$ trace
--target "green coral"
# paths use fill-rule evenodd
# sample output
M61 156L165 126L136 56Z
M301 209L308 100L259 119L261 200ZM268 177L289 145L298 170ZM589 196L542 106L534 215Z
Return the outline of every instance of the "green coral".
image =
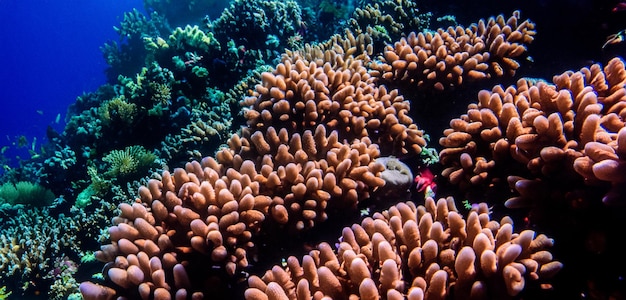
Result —
M160 104L166 106L170 104L172 99L171 95L172 91L170 86L168 84L151 81L149 83L149 87L151 94L151 100L156 104Z
M76 164L77 160L76 153L69 146L65 146L62 148L58 147L58 150L55 150L53 156L49 157L44 161L44 165L45 165L53 169L59 169L68 170ZM83 134L87 135L92 134L97 137L100 136L95 132L89 132L88 130L99 128L95 126L92 127L88 126L77 126L75 133L78 134Z
M123 94L110 100L103 103L98 109L98 114L105 124L109 124L113 123L120 122L127 124L131 124L137 115L137 104L126 102L126 98Z
M175 70L179 71L183 71L186 69L186 65L184 60L179 56L174 56L172 57L172 61L174 64Z
M350 10L350 8L346 5L340 4L333 1L325 0L323 0L319 5L318 9L322 13L328 14L333 16L334 19L346 19Z
M178 50L186 50L188 46L201 50L204 52L208 52L216 47L219 48L219 45L216 39L213 38L213 33L211 32L206 33L200 29L197 25L192 26L188 25L183 28L179 27L176 28L169 37L169 44Z
M0 288L0 300L8 299L8 298L12 293L11 291L7 291L6 288L6 286L4 286Z
M207 77L209 74L208 70L206 68L198 66L194 66L192 69L192 71L197 77L202 78Z
M121 23L119 27L115 26L113 27L116 32L122 37L131 37L131 36L144 34L151 31L151 26L147 17L140 13L137 9L133 9L133 12L124 12L124 19Z
M147 67L142 67L141 71L135 74L135 78L128 77L123 75L118 75L118 80L120 84L126 92L125 94L130 94L130 98L133 99L142 95L147 85L144 84L145 81L147 81L148 69Z
M96 262L97 260L95 256L95 252L91 251L83 253L84 255L80 257L80 262L83 263L87 263Z
M111 189L111 182L105 178L104 178L99 174L97 169L95 166L91 165L87 167L87 173L90 177L91 181L91 184L90 184L93 188L96 194L102 194Z
M124 150L114 150L108 153L102 160L110 165L105 175L112 178L119 177L126 178L138 174L147 172L150 168L154 166L157 156L143 147L138 145L134 145L125 148Z
M143 36L144 48L149 51L154 52L161 50L165 50L169 49L169 45L166 40L161 37L151 38L153 37L146 37L148 36L144 37Z
M91 202L92 201L92 197L96 195L96 191L93 185L91 184L81 192L77 197L75 202L75 206L79 208L84 208L88 206Z
M7 182L0 186L0 203L7 203L13 205L22 204L36 206L46 206L52 204L56 197L53 192L38 184L25 181L21 181L16 183Z

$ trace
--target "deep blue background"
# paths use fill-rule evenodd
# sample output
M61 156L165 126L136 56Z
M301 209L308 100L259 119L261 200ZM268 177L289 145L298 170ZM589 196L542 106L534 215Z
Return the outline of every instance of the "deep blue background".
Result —
M41 145L45 136L47 126L52 125L59 132L63 130L65 117L68 106L82 93L94 91L106 81L104 71L107 66L99 48L107 41L120 39L112 27L118 26L123 19L123 13L136 8L143 12L143 0L137 0L70 0L60 1L38 0L0 0L0 148L15 141L17 136L25 135L31 143L33 137L37 136L37 145ZM61 121L58 125L54 123L57 114L61 114Z

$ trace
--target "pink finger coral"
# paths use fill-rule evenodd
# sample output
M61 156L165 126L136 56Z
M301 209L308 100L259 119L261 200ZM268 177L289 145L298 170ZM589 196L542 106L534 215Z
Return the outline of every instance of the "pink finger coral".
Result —
M553 78L554 84L519 79L517 85L506 88L497 85L490 91L481 91L478 95L478 103L469 105L467 114L452 120L439 143L445 148L441 153L441 161L446 167L442 174L452 182L465 187L489 184L506 180L501 174L517 175L508 177L509 184L521 195L506 202L507 207L527 206L538 200L538 194L549 195L545 182L558 179L559 185L570 190L579 182L594 186L608 184L613 187L605 189L604 202L611 202L624 197L624 192L618 185L625 180L621 174L624 162L623 132L626 101L626 71L622 59L614 58L603 68L598 64L573 72L566 72Z
M470 211L466 221L456 209L452 198L442 199L436 202L431 198L427 198L424 206L416 206L412 202L400 203L357 224L344 228L339 244L334 248L324 242L300 260L293 256L288 257L286 267L275 266L261 277L251 276L248 281L249 287L245 293L246 299L352 299L356 297L362 299L509 299L523 294L524 289L530 286L550 287L549 280L562 268L562 264L554 260L547 249L553 245L553 241L544 235L530 230L515 232L510 218L505 217L499 222L490 219L489 210L485 204L478 205Z
M519 10L507 19L502 15L486 20L482 20L468 28L457 26L456 28L440 29L433 33L417 33L413 32L385 50L383 55L382 62L372 64L372 75L379 78L380 83L388 83L410 88L443 90L458 86L468 81L473 81L492 77L513 76L519 67L519 63L515 59L526 53L526 45L532 42L535 34L534 24L528 20L521 21Z

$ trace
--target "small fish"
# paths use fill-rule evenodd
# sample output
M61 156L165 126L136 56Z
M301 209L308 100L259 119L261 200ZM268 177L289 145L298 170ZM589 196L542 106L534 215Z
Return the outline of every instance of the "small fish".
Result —
M36 111L39 115L43 115L43 110L38 110Z
M31 159L36 159L40 157L40 154L35 151L31 150L28 150L29 154L31 155Z
M625 11L626 11L626 2L620 2L614 6L611 11L614 13Z
M61 115L62 114L58 113L55 119L55 123L58 124L60 121Z
M606 42L602 45L601 49L603 49L609 45L613 45L621 43L625 41L626 39L626 29L623 30L618 32L614 34L609 35L607 38Z

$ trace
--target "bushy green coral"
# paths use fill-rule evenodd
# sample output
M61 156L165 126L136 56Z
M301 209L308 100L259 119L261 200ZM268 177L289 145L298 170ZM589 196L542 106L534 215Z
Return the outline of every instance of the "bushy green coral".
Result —
M142 94L141 91L145 88L144 82L146 79L146 75L149 68L143 67L140 72L136 74L134 79L132 78L121 75L118 76L118 80L121 85L131 96L131 98L136 97Z
M150 168L154 166L157 156L143 147L138 145L134 145L125 148L124 150L114 150L108 153L102 160L110 165L105 175L112 178L119 177L127 177L147 172Z
M192 26L188 25L183 28L179 27L176 28L169 37L169 45L172 46L178 50L185 50L191 47L201 50L204 52L208 52L212 49L220 47L216 39L213 38L213 33L211 32L206 33L200 29L197 25Z
M171 0L143 0L145 11L153 11L165 17L171 25L176 26L199 20L205 17L209 17L214 18L222 11L229 1L209 1L187 0L179 0L175 1Z
M186 69L186 65L184 60L179 56L174 56L172 57L172 61L174 64L175 70L179 71L183 71Z
M89 263L94 262L96 261L95 252L91 251L89 251L82 254L84 254L84 255L80 257L80 262L83 263Z
M111 66L118 67L123 64L123 55L119 44L115 41L111 41L107 43L100 47L101 52L102 52L104 57L107 64Z
M164 106L171 104L171 98L172 100L171 92L172 92L171 88L168 84L150 81L149 86L151 96L151 100L156 104L160 104Z
M323 0L319 5L318 9L322 13L332 15L334 19L342 20L347 18L349 13L353 8L348 5L347 3L345 4L336 3L336 1Z
M133 11L124 13L124 19L119 26L113 26L114 30L122 37L129 37L132 35L140 35L152 32L150 23L146 16L140 13L137 9L133 9Z
M146 36L144 38L143 36L144 47L146 50L154 52L156 51L169 49L169 45L166 40L161 37L156 37L154 38Z
M84 208L90 204L92 200L92 197L96 195L96 191L93 185L91 184L81 192L78 195L75 202L75 206L79 208Z
M77 157L75 152L69 146L65 146L61 149L59 145L58 150L55 150L53 155L49 157L44 161L44 165L52 169L59 169L68 170L76 164ZM96 137L100 137L97 132L91 131L98 128L94 126L76 126L75 134L79 134L92 135ZM68 126L70 125L68 122Z
M198 66L194 66L192 69L192 73L194 73L197 77L202 78L207 77L209 74L208 70L206 68Z
M153 41L153 46L163 45L158 38L164 34L169 33L170 29L167 21L156 12L152 12L148 17L136 10L124 13L124 18L120 25L113 27L119 36L119 41L109 41L100 48L107 62L112 67L106 70L110 78L115 78L119 75L129 76L139 71L147 57L153 52L147 44L147 42Z
M98 114L101 119L105 124L109 124L119 122L127 124L131 124L136 116L137 114L137 104L126 102L126 97L123 95L121 95L103 103L98 109Z
M22 204L36 206L46 206L52 204L56 197L51 191L40 185L34 183L23 181L22 181L15 183L8 182L0 186L0 203L7 203L13 205Z

